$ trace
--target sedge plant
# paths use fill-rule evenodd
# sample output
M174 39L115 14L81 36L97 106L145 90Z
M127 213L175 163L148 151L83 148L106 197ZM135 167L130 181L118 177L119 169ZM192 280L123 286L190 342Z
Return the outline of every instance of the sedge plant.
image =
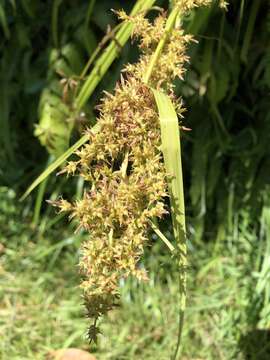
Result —
M79 200L71 202L65 199L60 199L53 203L62 212L70 212L70 219L76 219L79 228L89 233L89 239L82 244L79 267L82 278L81 286L88 317L93 321L88 332L89 339L96 341L99 332L98 319L119 304L119 280L131 275L140 280L148 280L147 271L139 264L147 242L147 235L151 227L151 222L161 218L167 213L166 198L170 197L175 238L178 240L177 253L180 265L180 320L179 345L185 305L186 289L186 258L184 205L179 136L179 127L176 115L181 117L184 110L181 100L175 97L173 82L177 77L182 79L185 71L184 65L188 60L186 53L188 44L193 40L192 36L185 34L180 21L187 12L197 6L211 4L211 0L176 1L168 19L165 12L161 11L152 24L142 13L130 17L122 11L117 13L121 20L133 23L133 36L139 40L141 55L137 63L126 65L113 94L106 93L99 107L98 131L86 130L87 142L76 152L77 160L68 162L62 172L69 176L80 175L84 180L85 185L83 197ZM178 357L176 351L173 358Z

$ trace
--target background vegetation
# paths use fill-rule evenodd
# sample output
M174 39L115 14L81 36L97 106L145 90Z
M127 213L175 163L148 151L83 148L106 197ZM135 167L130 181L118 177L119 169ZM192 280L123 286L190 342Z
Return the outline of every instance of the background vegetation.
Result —
M118 56L80 112L73 111L80 87L89 72L83 73L84 66L97 49L102 53L106 41L113 39L110 30L117 25L116 17L110 10L124 7L129 12L133 1L57 0L53 1L8 0L0 2L0 81L1 85L0 108L0 236L1 243L0 312L0 354L3 359L43 359L48 350L71 346L88 348L84 337L86 326L78 287L79 281L76 269L79 245L84 237L84 233L74 234L74 224L68 225L64 218L56 214L43 199L54 199L62 193L70 197L79 197L82 191L82 180L71 181L51 175L46 183L21 203L17 200L41 171L79 137L85 127L93 125L97 112L95 108L104 90L112 91L124 63L137 60L136 44L127 43L119 52ZM189 51L191 59L185 81L176 84L179 96L183 96L187 109L184 124L193 131L184 133L183 144L184 173L189 247L188 292L189 300L183 340L183 351L185 359L269 359L270 289L269 285L270 237L269 159L270 145L269 97L270 79L270 17L268 1L231 0L227 12L222 11L216 6L198 10L183 21L186 31L194 34L199 43L191 46ZM101 325L104 332L97 348L92 349L98 359L166 359L176 341L177 286L175 281L176 269L165 246L153 235L152 248L146 251L144 262L149 270L150 281L146 285L129 282L121 284L122 306ZM168 239L172 237L169 218L161 226ZM156 4L168 8L169 3L157 0Z

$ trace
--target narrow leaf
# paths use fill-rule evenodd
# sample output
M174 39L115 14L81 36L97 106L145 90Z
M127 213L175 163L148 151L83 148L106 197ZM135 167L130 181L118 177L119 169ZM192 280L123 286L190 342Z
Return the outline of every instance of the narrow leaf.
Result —
M166 171L168 175L168 185L170 197L172 219L175 239L176 239L179 253L179 290L180 294L179 315L179 328L178 341L175 353L172 359L176 359L180 343L184 316L184 312L186 305L186 274L187 260L186 255L187 251L186 244L186 236L185 213L184 200L183 181L181 156L180 135L177 115L170 99L167 95L159 91L152 89L154 94L159 113L161 131L162 149Z
M248 21L245 35L241 51L241 59L243 62L247 62L247 58L251 40L252 39L255 23L260 7L261 3L259 0L258 0L256 0L252 2L252 6L250 11L250 15Z
M163 234L155 223L154 221L150 221L150 224L152 228L157 235L167 246L170 250L172 253L175 249L174 247L171 243L164 234Z
M67 158L71 156L74 152L88 140L89 136L86 134L83 136L73 145L65 152L60 156L50 165L42 172L28 188L25 193L24 193L20 199L20 201L24 200L38 185L42 182L54 171L67 160ZM97 133L99 130L99 125L97 124L90 130L94 133Z
M5 10L2 4L0 4L0 24L1 24L6 38L9 39L10 37L10 31L9 29L7 20Z

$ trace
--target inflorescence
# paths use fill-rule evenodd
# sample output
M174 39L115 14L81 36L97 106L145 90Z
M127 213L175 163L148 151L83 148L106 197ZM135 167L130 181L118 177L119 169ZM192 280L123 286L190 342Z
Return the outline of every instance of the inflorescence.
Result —
M143 78L148 66L150 59L165 31L166 13L160 13L152 23L141 14L131 18L121 11L117 14L123 21L132 21L134 25L133 36L138 39L141 55L137 63L126 66L113 94L106 93L99 108L100 113L98 121L101 130L95 134L90 130L86 130L90 140L76 153L78 159L67 164L64 170L68 175L80 175L84 180L86 185L82 199L72 202L62 199L54 203L62 211L69 211L71 219L76 219L79 228L83 228L90 236L82 245L82 253L79 265L83 280L81 285L88 316L95 322L89 329L89 337L95 340L98 332L97 321L99 317L105 314L117 304L119 296L118 286L120 279L131 275L140 280L148 279L146 271L139 266L139 261L143 253L149 229L149 219L160 218L167 212L164 200L168 196L166 177L161 150L161 139L158 113L150 86L168 92L180 117L184 109L181 102L177 101L173 92L173 82L176 77L182 78L184 73L184 64L188 59L186 52L187 45L193 38L185 33L180 27L174 27L152 71L149 84L144 83ZM206 0L176 1L181 14L196 6L211 3Z

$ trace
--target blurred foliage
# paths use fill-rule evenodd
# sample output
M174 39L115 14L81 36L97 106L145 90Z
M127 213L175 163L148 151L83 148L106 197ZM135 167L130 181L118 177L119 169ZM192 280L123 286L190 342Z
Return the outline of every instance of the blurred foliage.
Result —
M248 344L263 332L264 339L270 324L270 290L269 286L270 226L269 170L270 148L269 90L270 86L270 8L267 0L230 0L227 13L214 6L191 13L189 17L183 20L186 31L194 34L199 43L190 47L190 63L184 82L176 82L178 94L183 96L187 109L184 124L193 130L183 134L184 175L190 257L192 261L190 291L195 303L188 311L188 317L195 325L187 325L185 341L187 358L232 359L268 358L267 345L261 345L262 355L256 355ZM49 154L57 157L80 135L86 126L92 126L96 112L95 106L100 98L102 89L112 90L124 63L135 60L137 56L136 44L128 44L119 52L119 56L105 75L81 113L74 116L73 99L85 79L81 75L85 65L110 28L117 25L116 16L109 10L124 7L129 11L134 2L121 0L95 1L50 0L46 1L6 0L0 2L0 186L0 222L3 246L11 249L7 261L14 265L18 261L15 250L20 236L25 245L31 238L46 242L42 235L48 231L52 247L65 238L61 232L64 227L69 234L73 231L43 203L38 230L30 229L35 194L18 208L15 200L46 166ZM51 176L45 192L45 198L55 199L60 192L80 197L82 186L80 181L69 182ZM133 358L141 346L155 341L164 345L159 333L140 341L139 334L146 324L131 324L127 332L134 332L132 342L123 336L132 348L122 350ZM145 261L162 263L161 277L166 284L166 273L173 270L163 247L154 245L153 255L147 252ZM134 309L134 319L140 317L141 307L133 304L133 296L139 288L134 285L135 290L128 289L126 307ZM167 221L160 226L168 238L172 237ZM129 321L125 312L117 321L123 326ZM154 297L155 281L144 291ZM113 357L119 359L125 357L115 350ZM157 291L158 302L163 297L162 289ZM157 5L168 6L167 1L158 1ZM149 299L149 314L155 308ZM156 321L163 317L158 309ZM38 264L38 271L48 270ZM57 220L60 231L53 225ZM111 337L116 342L118 333ZM154 272L160 266L153 266ZM149 319L148 326L154 326ZM193 345L189 338L195 339Z

